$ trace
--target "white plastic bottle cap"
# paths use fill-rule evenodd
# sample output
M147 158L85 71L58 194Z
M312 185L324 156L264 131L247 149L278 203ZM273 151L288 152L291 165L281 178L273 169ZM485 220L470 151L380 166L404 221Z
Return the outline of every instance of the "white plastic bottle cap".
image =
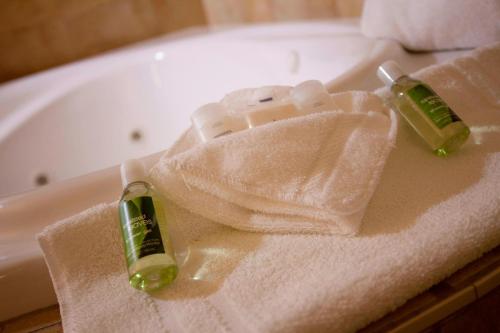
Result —
M140 160L135 159L131 159L122 163L120 169L122 183L122 187L125 188L129 184L138 181L146 181L147 176L144 165Z
M223 105L219 103L210 103L202 106L193 113L191 117L191 121L195 128L198 135L203 142L205 142L222 135L227 134L231 131L225 127L226 124L225 119L227 115L227 111Z
M252 98L254 104L262 103L263 102L267 101L271 101L276 97L274 92L274 88L271 86L265 86L254 90Z
M310 100L316 97L318 94L327 93L326 89L323 84L319 81L315 80L310 80L303 82L293 88L291 92L291 97L295 100L300 104L305 103Z
M226 111L224 107L219 103L210 103L202 106L195 111L191 116L191 120L194 126L198 128L203 128L206 124L208 122L218 121L226 115Z
M301 83L293 88L290 94L293 101L297 106L301 112L307 114L311 113L336 110L340 108L335 103L324 85L320 81L314 80L310 80Z
M403 76L406 75L395 61L391 60L389 60L380 65L377 70L377 75L382 82L384 82L385 85L390 86L398 79Z

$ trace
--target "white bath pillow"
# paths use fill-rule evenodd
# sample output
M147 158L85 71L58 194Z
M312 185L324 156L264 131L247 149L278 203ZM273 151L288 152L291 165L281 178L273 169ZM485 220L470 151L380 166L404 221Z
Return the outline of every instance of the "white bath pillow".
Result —
M368 37L396 39L405 47L412 50L439 50L463 48L471 48L485 45L500 40L500 1L494 0L366 0L364 5L361 23L362 32Z

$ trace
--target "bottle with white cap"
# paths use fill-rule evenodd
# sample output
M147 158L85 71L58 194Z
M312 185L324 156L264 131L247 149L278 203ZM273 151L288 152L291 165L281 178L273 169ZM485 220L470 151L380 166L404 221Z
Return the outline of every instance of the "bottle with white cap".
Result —
M331 111L339 109L331 97L324 85L320 81L314 80L309 80L304 82L303 82L296 86L291 90L290 95L296 106L304 113L312 113L326 111Z
M191 116L191 121L198 135L202 142L207 142L213 139L242 130L247 128L247 126L242 118L229 115L224 106L220 103L210 103L202 106L195 111Z
M270 101L253 109L245 114L245 120L249 128L253 128L259 126L269 123L298 116L300 115L295 105L291 102L284 100L286 101Z
M124 190L119 203L119 213L121 230L129 276L129 282L134 288L148 292L159 289L173 282L177 275L178 269L171 242L161 199L152 185L147 180L147 175L143 164L138 160L129 160L121 164L121 177Z
M394 61L388 61L380 65L377 72L378 77L389 87L392 93L391 101L393 105L416 131L427 143L437 156L445 156L461 147L465 142L470 134L470 130L467 126L432 88L421 81L412 78L406 75Z

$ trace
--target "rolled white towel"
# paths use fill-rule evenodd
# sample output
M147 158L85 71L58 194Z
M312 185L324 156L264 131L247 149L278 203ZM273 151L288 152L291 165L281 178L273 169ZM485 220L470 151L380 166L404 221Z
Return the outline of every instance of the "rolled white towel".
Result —
M365 0L361 22L362 31L367 37L396 39L408 49L415 50L441 50L478 47L487 45L496 41L500 41L500 2L496 0L420 0L416 1L408 0Z

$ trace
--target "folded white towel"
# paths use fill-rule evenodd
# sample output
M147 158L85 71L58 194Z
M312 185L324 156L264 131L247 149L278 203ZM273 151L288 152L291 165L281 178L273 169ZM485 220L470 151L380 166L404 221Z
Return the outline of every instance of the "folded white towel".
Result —
M237 229L270 232L312 232L348 234L352 235L358 232L365 209L378 183L388 154L394 145L397 125L395 114L387 110L378 95L362 92L335 94L331 97L340 110L282 120L220 138L204 144L197 143L192 132L186 133L162 159L152 168L151 176L154 182L167 197L177 204L205 217ZM247 97L252 95L250 90L242 90L222 101L231 109L232 105L248 104Z
M172 235L183 240L190 251L175 283L153 298L131 288L128 283L118 226L116 205L102 205L49 227L39 237L61 306L63 325L66 332L141 332L145 331L202 332L301 332L308 331L351 332L382 316L500 243L500 72L491 69L500 68L500 43L447 64L431 67L417 73L416 77L428 82L471 127L472 137L462 150L444 159L432 155L424 143L405 122L400 122L397 144L388 160L381 180L366 212L360 236L354 237L333 235L249 233L220 225L173 205L168 205L169 221L180 230Z
M469 48L483 46L500 40L500 2L496 0L421 0L417 1L407 0L365 0L361 23L362 32L369 37L396 39L408 49L417 50L441 50L446 49Z

